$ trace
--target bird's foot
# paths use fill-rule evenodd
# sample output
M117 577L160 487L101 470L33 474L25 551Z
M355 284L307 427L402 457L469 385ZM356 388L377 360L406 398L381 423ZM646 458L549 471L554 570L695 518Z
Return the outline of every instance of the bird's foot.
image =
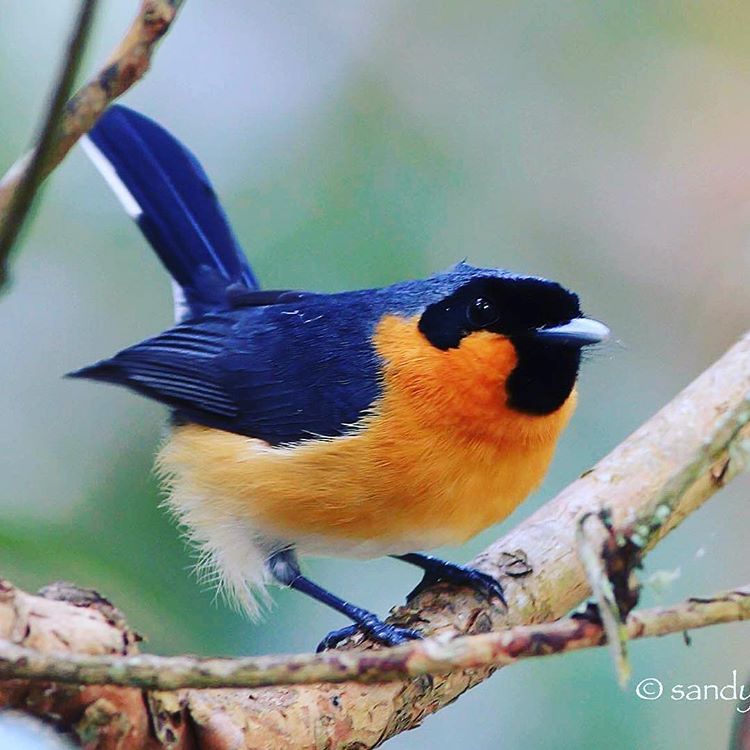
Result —
M502 585L490 575L470 567L448 562L435 558L425 556L424 560L420 562L420 566L425 570L424 576L420 582L410 593L407 598L409 600L434 584L444 582L457 586L469 587L490 599L497 598L503 605L507 606Z
M394 646L410 641L423 638L418 632L407 628L400 627L386 623L373 616L373 617L329 633L319 644L316 650L320 652L324 650L334 648L346 639L362 631L368 637L387 646Z

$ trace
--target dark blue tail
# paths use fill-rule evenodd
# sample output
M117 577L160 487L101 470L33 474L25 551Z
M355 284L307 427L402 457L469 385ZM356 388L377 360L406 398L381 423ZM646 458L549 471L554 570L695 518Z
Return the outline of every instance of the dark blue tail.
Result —
M193 154L158 124L140 114L116 104L109 108L89 134L85 149L155 251L179 288L175 294L178 320L227 306L227 290L257 290L259 285L232 231L205 172Z

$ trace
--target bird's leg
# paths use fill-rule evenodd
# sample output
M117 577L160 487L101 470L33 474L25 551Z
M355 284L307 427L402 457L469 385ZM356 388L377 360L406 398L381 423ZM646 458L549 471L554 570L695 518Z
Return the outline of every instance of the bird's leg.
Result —
M393 555L393 557L421 568L425 571L423 578L415 589L411 591L407 598L412 598L433 584L440 582L446 582L458 586L465 586L476 590L489 598L496 597L505 605L505 600L502 586L496 579L489 575L473 568L452 563L421 553L410 553L401 555Z
M268 561L268 569L275 580L281 584L303 593L341 613L353 621L354 625L330 633L318 644L317 651L335 647L339 642L361 630L373 639L387 645L396 645L406 641L421 638L418 632L385 623L373 613L352 604L331 593L301 574L297 558L293 549L287 549L273 554Z

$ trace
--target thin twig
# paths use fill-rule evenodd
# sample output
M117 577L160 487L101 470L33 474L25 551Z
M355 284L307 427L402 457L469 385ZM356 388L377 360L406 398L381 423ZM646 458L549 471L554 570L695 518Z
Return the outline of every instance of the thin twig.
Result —
M611 532L601 513L588 513L579 519L577 530L577 541L580 558L586 574L609 645L619 683L624 688L631 674L631 669L627 653L628 628L621 613L613 585L607 574L606 564L602 554L602 545L599 534L595 536L586 528L595 520L599 520L604 525L607 532Z
M80 137L90 130L108 105L142 78L149 68L151 58L157 44L170 28L184 0L142 0L138 13L127 33L101 69L64 105L71 86L62 94L62 115L54 118L57 127L53 127L43 149L41 141L32 154L24 156L9 169L0 182L0 232L4 236L0 248L0 288L7 279L7 261L14 240L17 236L20 224L14 229L8 228L16 210L14 206L23 199L30 203L40 184L61 161ZM32 179L28 176L35 161L39 162ZM19 192L30 191L29 198L18 197ZM22 221L29 206L19 215ZM85 5L95 4L89 0Z
M49 168L50 156L59 133L60 119L74 83L92 26L98 0L83 0L80 7L60 68L57 81L53 90L34 150L26 159L21 169L20 180L14 192L7 212L0 223L0 288L6 281L9 255L30 210L35 196Z
M172 657L141 655L122 657L93 656L80 654L50 654L0 641L0 680L17 679L41 680L75 684L109 684L157 690L173 690L181 688L252 688L261 686L353 681L369 683L389 681L429 674L445 674L458 670L505 666L522 659L572 651L601 645L606 642L604 627L585 618L570 617L554 623L515 627L499 632L443 639L429 639L378 651L335 651L318 654L268 656L233 659L203 659L186 656ZM630 638L652 637L750 618L750 589L750 585L710 597L690 600L671 607L650 609L632 613L624 627Z

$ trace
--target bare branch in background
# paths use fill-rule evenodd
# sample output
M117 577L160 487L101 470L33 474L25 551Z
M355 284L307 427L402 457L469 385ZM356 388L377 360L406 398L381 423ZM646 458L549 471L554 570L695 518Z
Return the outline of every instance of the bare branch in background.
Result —
M7 176L0 185L0 210L7 204L7 213L0 214L0 287L6 282L8 259L12 248L20 232L40 185L50 168L51 154L59 133L60 119L74 83L92 26L98 0L83 0L80 7L62 62L59 73L34 150L10 171L10 182L15 182L15 186L5 199L4 194Z
M0 181L0 288L7 282L9 255L41 183L62 160L78 139L90 129L109 104L136 83L147 72L156 43L166 34L184 0L143 0L131 28L100 71L65 104L74 80L97 0L85 0L82 4L75 30L67 51L62 71L45 119L45 124L34 150L11 167Z

